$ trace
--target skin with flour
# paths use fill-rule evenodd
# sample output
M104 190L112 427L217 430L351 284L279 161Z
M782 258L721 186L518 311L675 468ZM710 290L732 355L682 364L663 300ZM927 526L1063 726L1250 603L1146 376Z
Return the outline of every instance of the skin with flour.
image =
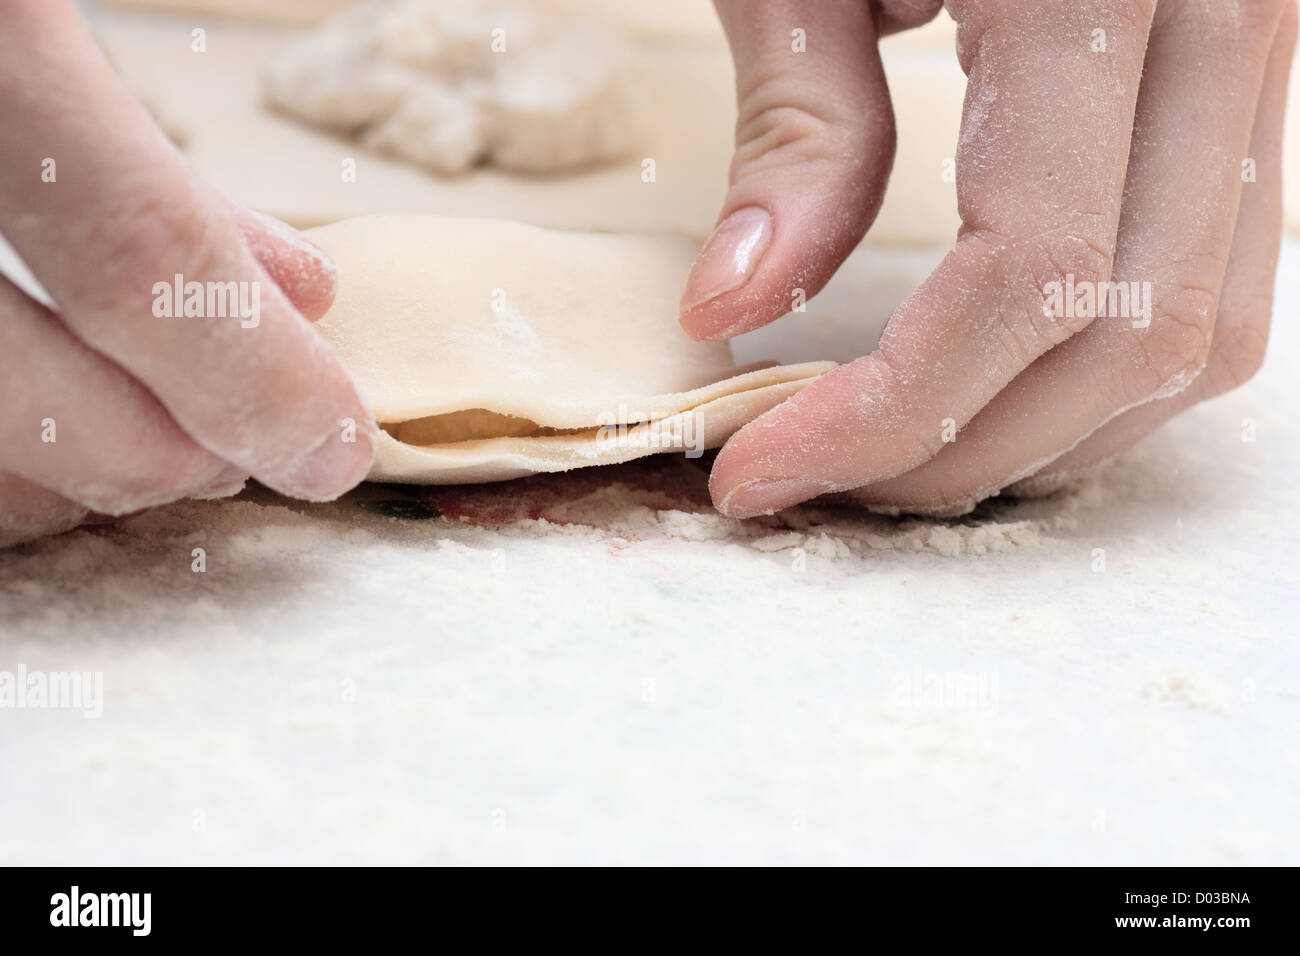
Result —
M229 203L199 179L118 80L70 4L59 0L16 0L7 4L0 39L0 104L8 137L0 162L0 230L48 294L47 303L0 276L0 354L8 359L0 384L0 543L11 543L76 525L92 511L120 514L184 497L233 494L249 475L289 495L316 500L334 498L361 479L370 466L375 438L368 409L333 352L308 325L332 297L333 270L296 237ZM157 318L153 288L178 274L193 282L258 286L262 310L253 328L230 316ZM343 442L339 421L359 422L357 441Z
M718 508L736 517L770 512L822 494L848 492L873 506L906 511L956 511L1032 475L1065 474L1112 456L1177 412L1245 382L1263 362L1281 229L1282 126L1297 20L1295 0L1047 0L1030 4L983 0L880 0L864 3L717 0L736 66L739 114L731 183L716 232L701 254L682 299L682 324L691 335L710 341L758 328L789 311L794 289L814 295L861 239L878 211L894 153L894 118L876 44L880 35L924 23L944 8L957 24L957 58L969 79L955 165L961 229L955 246L933 274L895 311L876 351L835 371L736 434L716 460L711 489ZM1151 284L1152 320L1136 327L1129 316L1044 313L1050 284L1068 279L1087 287L1115 281ZM791 50L795 28L807 38L806 53Z

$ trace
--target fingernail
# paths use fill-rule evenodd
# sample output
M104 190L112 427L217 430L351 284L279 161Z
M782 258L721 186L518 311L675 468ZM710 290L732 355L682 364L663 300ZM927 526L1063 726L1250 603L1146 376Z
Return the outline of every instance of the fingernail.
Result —
M338 277L337 266L323 249L289 224L266 213L246 207L223 197L223 203L241 230L246 244L255 257L273 273L273 277L295 301L321 286L327 286L318 296L323 300L332 300Z
M326 252L318 245L288 223L260 211L251 209L247 211L255 221L259 222L273 235L291 248L311 256L317 263L322 272L332 276L337 274L337 268Z
M309 500L324 501L333 500L363 480L368 471L374 455L375 440L365 425L358 423L353 433L342 428L332 430L321 443L301 459L286 474L279 490L283 493ZM344 440L348 434L353 440Z
M772 219L767 211L756 205L736 210L719 224L697 258L689 276L681 302L681 311L688 311L744 285L754 273L772 238Z
M729 492L718 505L718 510L731 517L744 518L773 513L817 496L843 490L832 483L813 479L752 479L738 485Z

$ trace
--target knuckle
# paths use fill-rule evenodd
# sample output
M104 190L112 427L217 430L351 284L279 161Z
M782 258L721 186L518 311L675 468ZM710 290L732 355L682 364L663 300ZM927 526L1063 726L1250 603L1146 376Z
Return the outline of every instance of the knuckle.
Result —
M1062 227L1007 240L995 253L1002 259L1003 287L1012 291L1012 298L1002 317L1009 349L1027 361L1085 329L1094 320L1088 310L1074 307L1072 290L1098 286L1109 278L1113 259L1113 238L1103 233L1098 216L1078 216Z
M96 281L86 289L81 303L103 316L150 310L155 282L171 281L175 273L198 276L221 276L232 268L231 250L240 247L230 225L223 230L220 216L195 194L177 202L176 197L154 193L132 198L114 218L114 223L100 227L91 247L99 249L101 260L112 267L98 270L95 274L116 277L116 281Z
M1223 363L1223 371L1220 379L1224 384L1222 391L1230 391L1245 385L1259 372L1264 363L1266 351L1266 339L1259 337L1257 342L1239 350L1235 350L1225 356Z
M751 116L742 117L737 126L737 146L732 160L731 177L733 182L742 177L764 169L782 165L801 164L828 158L829 152L825 144L828 137L828 125L824 120L797 107L785 105L763 107Z
M887 127L866 132L805 107L784 104L764 107L740 120L737 127L737 143L730 169L731 182L759 173L778 168L786 172L792 168L806 167L811 181L823 181L828 177L843 178L845 171L868 170L880 167L867 160L874 156L891 157L895 146L895 134L892 123Z
M888 99L869 91L839 96L828 96L819 82L775 70L764 70L740 91L736 131L736 148L732 164L732 180L773 167L814 166L819 179L829 174L842 178L847 171L878 169L892 157L896 142L896 132Z
M1133 404L1176 394L1190 385L1205 368L1210 355L1214 319L1217 309L1217 296L1209 290L1185 286L1168 293L1152 304L1151 326L1143 332L1137 351L1137 356L1126 374L1126 395Z
M1101 216L1076 214L1061 226L1022 238L1025 260L1039 279L1061 278L1072 273L1077 280L1096 282L1109 277L1114 254L1114 237L1106 232Z
M1219 395L1243 386L1257 374L1264 364L1267 349L1272 300L1270 295L1264 293L1248 304L1241 306L1249 313L1245 321L1233 323L1220 331L1216 330L1215 342L1206 372L1210 395Z

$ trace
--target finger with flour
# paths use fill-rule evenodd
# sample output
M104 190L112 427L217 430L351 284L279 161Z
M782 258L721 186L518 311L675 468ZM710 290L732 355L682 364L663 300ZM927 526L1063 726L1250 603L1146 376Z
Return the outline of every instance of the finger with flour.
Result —
M855 491L852 496L867 503L924 512L964 510L1065 453L1119 414L1182 393L1198 379L1208 360L1236 231L1258 229L1250 213L1239 223L1238 208L1243 188L1242 161L1247 158L1281 6L1258 3L1248 11L1176 1L1162 5L1153 27L1135 119L1134 140L1126 181L1111 287L1078 285L1076 292L1092 293L1098 317L1076 336L1044 355L1005 389L935 457L911 472ZM1236 280L1266 296L1272 281L1274 256L1265 254L1256 260L1235 256ZM1216 70L1187 71L1185 64L1195 56L1213 56ZM1170 149L1193 129L1205 148ZM1286 61L1283 55L1271 82L1284 92ZM1255 241L1243 236L1239 247L1255 247Z
M1223 394L1242 385L1258 371L1264 361L1273 304L1273 287L1282 236L1282 145L1288 81L1300 17L1293 1L1283 13L1270 55L1248 154L1257 172L1256 180L1244 184L1230 257L1218 309L1208 362L1202 374L1183 393L1139 406L1118 416L1037 474L1010 488L1012 494L1039 494L1061 486L1073 476L1115 456L1191 405Z
M1044 318L1042 288L1068 273L1093 283L1109 279L1135 108L1155 0L1053 0L1031 4L952 2L948 5L959 25L957 53L970 79L957 154L958 203L963 225L956 245L936 270L894 313L875 352L831 373L735 435L719 455L710 481L714 503L726 514L743 517L784 508L823 493L843 491L904 473L936 455L944 445L945 422L964 425L1034 360L1088 325L1082 318ZM1099 28L1110 38L1108 56L1095 56L1090 42Z
M109 514L121 514L192 495L205 495L234 483L228 463L197 445L180 429L149 390L113 363L75 338L52 312L28 297L7 280L0 278L0 353L4 366L0 381L0 470L32 482L90 509Z
M338 278L337 269L326 254L297 230L277 218L226 199L223 204L241 232L248 249L301 315L311 321L321 318L328 310L334 299Z
M717 340L757 328L790 311L798 296L811 297L822 287L862 237L878 211L894 156L895 134L892 109L878 52L871 5L824 0L796 3L789 0L718 0L717 5L736 64L738 116L729 190L713 234L696 259L681 300L681 326L696 339Z
M30 132L11 141L0 159L0 228L59 306L60 318L82 339L148 387L175 421L196 443L279 491L308 499L333 498L363 478L372 459L375 433L370 412L338 360L249 251L242 234L218 197L192 173L116 78L68 3L17 0L6 6L6 28L0 32L0 93L12 129ZM158 287L178 275L209 288L236 286L254 307L248 316L158 317ZM57 176L42 180L46 158L57 164Z

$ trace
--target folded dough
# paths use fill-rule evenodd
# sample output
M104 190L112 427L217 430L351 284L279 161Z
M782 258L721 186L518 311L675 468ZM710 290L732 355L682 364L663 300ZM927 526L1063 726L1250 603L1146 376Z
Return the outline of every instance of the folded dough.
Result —
M727 344L693 342L677 323L678 297L697 247L687 239L557 232L512 222L413 215L360 217L312 230L306 234L332 257L341 271L336 301L318 327L338 351L371 403L382 432L371 479L430 484L482 482L624 461L647 455L719 447L732 432L835 366L830 362L736 367Z

